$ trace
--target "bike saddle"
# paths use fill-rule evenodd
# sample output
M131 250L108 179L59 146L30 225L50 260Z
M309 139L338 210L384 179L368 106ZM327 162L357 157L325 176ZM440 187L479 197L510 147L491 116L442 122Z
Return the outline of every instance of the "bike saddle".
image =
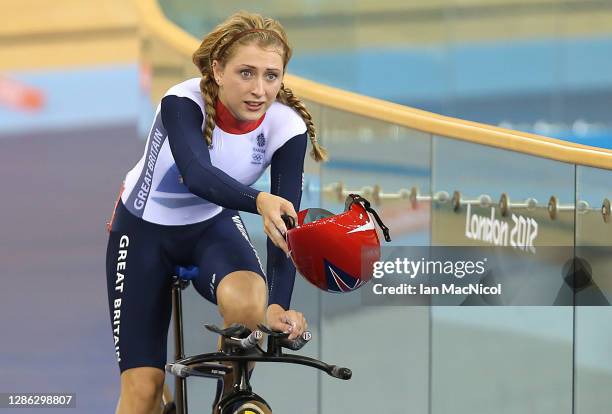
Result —
M235 323L224 329L219 328L215 325L209 324L205 324L205 328L224 337L244 337L248 336L251 332L248 328L241 324Z

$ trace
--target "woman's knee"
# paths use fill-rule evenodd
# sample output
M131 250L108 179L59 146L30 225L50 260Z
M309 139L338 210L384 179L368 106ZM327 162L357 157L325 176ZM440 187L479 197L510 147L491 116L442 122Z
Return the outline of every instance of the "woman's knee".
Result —
M121 399L128 398L132 400L137 400L143 402L155 402L161 398L165 376L164 372L158 368L148 367L139 367L125 370L121 375Z
M255 273L246 271L239 271L230 274L223 278L217 289L217 300L220 312L224 318L253 319L260 319L264 313L267 300L267 290L265 282L261 276Z

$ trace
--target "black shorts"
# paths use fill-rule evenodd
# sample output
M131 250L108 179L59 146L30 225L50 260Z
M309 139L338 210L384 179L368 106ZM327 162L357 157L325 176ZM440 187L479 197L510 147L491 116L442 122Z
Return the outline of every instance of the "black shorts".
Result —
M148 366L163 369L166 362L168 329L171 316L171 281L177 265L197 265L200 269L200 274L193 284L196 290L212 303L216 304L216 290L219 283L227 274L240 270L251 271L259 274L265 279L265 275L256 252L251 243L245 227L237 211L224 209L221 213L208 220L196 224L169 226L151 223L132 215L120 201L114 215L107 248L106 263L109 308L116 354L121 372L130 368Z

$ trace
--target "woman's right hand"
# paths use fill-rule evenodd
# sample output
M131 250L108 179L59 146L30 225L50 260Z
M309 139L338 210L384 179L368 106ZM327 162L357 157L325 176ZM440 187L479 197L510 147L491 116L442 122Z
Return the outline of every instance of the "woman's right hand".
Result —
M257 209L263 220L264 231L276 246L280 248L289 256L289 252L285 237L287 230L286 226L282 218L282 214L286 214L294 218L297 223L297 215L291 202L281 197L265 192L260 192L256 199L256 203Z

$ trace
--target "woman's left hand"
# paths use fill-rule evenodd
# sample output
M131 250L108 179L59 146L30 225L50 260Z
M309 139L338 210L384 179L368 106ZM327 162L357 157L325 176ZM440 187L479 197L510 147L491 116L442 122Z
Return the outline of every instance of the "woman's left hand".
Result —
M303 314L294 310L285 310L279 305L273 304L267 307L266 318L268 326L273 330L288 333L290 334L288 339L292 340L298 338L307 329L308 325L306 320Z

